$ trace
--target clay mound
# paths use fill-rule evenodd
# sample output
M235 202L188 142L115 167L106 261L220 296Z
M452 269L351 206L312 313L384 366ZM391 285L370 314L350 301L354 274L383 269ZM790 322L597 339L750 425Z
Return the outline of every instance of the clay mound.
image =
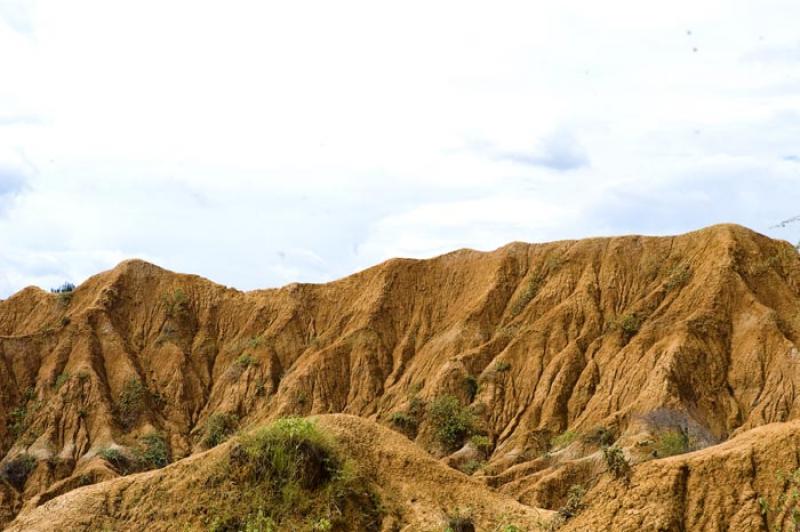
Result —
M14 465L11 481L0 482L0 525L13 517L26 500L56 497L86 483L97 482L124 472L97 455L108 448L131 454L150 435L162 436L173 460L206 449L209 427L223 418L238 428L288 415L348 413L395 427L428 451L465 470L477 469L476 477L531 506L558 509L565 503L569 487L576 484L590 486L597 476L598 442L588 437L599 430L627 450L654 434L641 420L662 408L679 413L684 422L706 435L704 444L714 444L762 425L800 419L800 257L788 242L776 241L736 225L722 225L675 237L620 237L537 244L514 243L489 253L462 250L429 260L392 260L335 282L242 293L194 276L173 273L141 261L129 261L91 278L69 294L51 294L29 287L0 304L0 469ZM473 416L472 426L443 435L430 408L442 399L453 399ZM570 432L580 437L562 448L553 446ZM475 445L466 442L471 432L483 436Z
M723 444L693 453L644 463L634 467L631 481L614 480L607 474L584 498L586 508L562 529L573 531L598 530L629 531L656 530L660 531L705 530L758 531L794 530L800 519L799 497L800 483L800 422L773 424L751 430Z
M468 512L477 530L492 530L513 525L525 530L533 530L549 520L551 512L533 509L487 489L476 481L443 465L403 437L370 421L347 415L326 415L314 419L319 426L332 434L345 454L354 459L361 471L365 472L373 489L379 493L383 515L375 530L440 530L447 527L449 518L455 511ZM8 527L9 531L93 530L102 529L125 530L166 530L205 529L210 516L204 515L211 499L220 496L211 479L235 452L237 441L231 441L208 452L185 459L164 469L125 477L78 489L36 507L32 505L21 513Z

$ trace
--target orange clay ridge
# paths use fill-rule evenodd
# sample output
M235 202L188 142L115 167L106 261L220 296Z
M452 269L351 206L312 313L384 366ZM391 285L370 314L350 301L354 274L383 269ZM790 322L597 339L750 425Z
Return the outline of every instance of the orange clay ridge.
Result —
M536 244L513 243L491 252L461 250L428 260L394 259L328 284L292 284L282 288L242 292L134 259L91 278L70 292L51 293L30 286L0 303L0 525L8 530L347 530L463 531L584 530L643 531L794 530L800 515L800 256L793 246L735 225L721 225L674 237L629 236ZM274 456L254 443L289 416L288 429L295 477L289 484L280 480ZM322 451L291 433L293 425L310 430L328 446Z

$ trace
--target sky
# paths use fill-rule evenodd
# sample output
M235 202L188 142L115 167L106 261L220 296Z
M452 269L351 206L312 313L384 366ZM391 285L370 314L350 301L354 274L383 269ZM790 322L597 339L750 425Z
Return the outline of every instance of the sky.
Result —
M463 247L489 251L512 241L534 242L614 234L675 234L729 221L796 243L800 238L800 222L774 226L800 214L800 6L796 0L557 1L300 1L0 0L0 299L32 283L46 289L68 281L77 283L128 258L138 257L172 270L194 273L243 290L333 280L392 257L429 257Z

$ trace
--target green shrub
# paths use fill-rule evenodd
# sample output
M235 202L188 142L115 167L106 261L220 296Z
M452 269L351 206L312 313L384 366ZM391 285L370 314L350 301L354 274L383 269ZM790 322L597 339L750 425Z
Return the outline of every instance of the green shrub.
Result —
M5 463L0 469L0 478L6 481L18 491L22 491L31 472L35 469L36 463L36 459L32 456L28 454L20 454Z
M461 465L459 469L464 473L468 475L472 475L473 474L484 466L485 462L481 460L472 460L468 460L468 461Z
M697 450L717 443L717 438L706 428L697 422L686 412L679 410L667 408L660 408L643 415L641 419L646 423L649 429L655 435L654 457L667 457Z
M612 445L616 439L614 432L610 429L606 427L600 426L601 427L596 427L582 436L582 441L587 444L598 445L602 447L606 447Z
M583 498L586 492L585 488L579 484L574 484L568 489L566 502L558 511L559 516L566 520L567 520L577 515L584 507Z
M445 532L474 532L475 528L471 512L469 509L456 509L448 515L448 523Z
M116 417L121 426L126 429L130 429L138 420L145 406L146 394L146 389L140 380L134 377L128 380L123 387L115 403L114 408Z
M635 314L628 314L623 316L617 323L622 331L627 340L636 335L639 331L643 320Z
M14 439L19 438L27 429L29 425L28 414L27 408L23 405L12 410L9 415L9 430Z
M279 486L295 484L306 489L316 488L333 479L341 470L341 465L328 437L318 430L314 423L304 418L285 418L275 422L271 426L241 438L241 443L246 454L248 466L253 469L248 473L252 478L267 479Z
M70 379L70 375L66 370L57 376L53 384L53 389L57 391Z
M499 361L495 363L494 367L494 371L497 372L506 372L510 370L511 369L511 365L509 362L505 361Z
M244 369L258 364L257 360L249 354L242 354L236 359L235 364L240 367Z
M202 444L207 448L212 448L227 440L230 435L235 431L238 424L238 418L235 414L225 413L213 413L207 420L205 426L204 435L202 439Z
M479 390L479 384L477 378L473 375L467 375L464 379L464 385L467 393L468 401L471 402L473 401Z
M408 413L412 416L418 419L420 417L424 414L426 407L425 401L417 396L415 392L411 397L409 402Z
M7 419L7 426L10 433L15 440L23 436L31 428L33 415L41 405L41 401L35 399L36 393L34 387L28 387L22 395L22 404L11 410ZM30 433L23 443L31 444L35 437Z
M412 434L416 432L418 426L418 422L416 418L407 412L398 411L391 414L389 418L390 422L404 433Z
M166 314L169 319L184 319L188 314L188 298L181 288L177 288L170 294L166 294L162 296L162 301L166 307Z
M465 439L473 432L475 423L474 415L460 403L457 397L450 395L444 395L435 398L428 407L428 418L434 429L436 440L447 450L453 450L462 444Z
M159 433L151 433L143 436L140 440L140 449L138 453L138 460L142 469L149 469L162 468L170 463L170 456L169 447L163 435Z
M253 336L248 340L247 345L250 349L256 349L262 347L266 342L263 336Z
M676 288L684 286L691 279L692 271L688 264L679 264L671 269L668 273L668 278L665 284L665 288L670 291Z
M238 442L232 447L225 470L220 472L217 481L230 486L214 491L219 494L208 504L209 530L301 530L323 531L352 529L362 530L377 529L380 521L377 498L366 486L365 479L359 475L351 461L340 454L334 439L319 429L313 421L301 418L283 418L266 427L240 437Z
M518 316L536 296L538 293L544 280L544 276L540 272L536 272L530 279L521 293L511 306L511 316L514 317Z
M491 452L492 448L492 442L490 438L484 435L477 434L470 437L470 443L480 452L487 458Z
M132 462L120 449L114 448L104 448L98 451L98 455L115 469L120 474L125 475L134 470Z
M631 467L629 462L626 458L622 449L615 445L610 447L603 447L602 451L608 470L615 478L619 479L621 478L626 479L630 477Z
M575 441L578 435L575 431L567 430L551 439L550 443L552 448L560 448L565 447Z

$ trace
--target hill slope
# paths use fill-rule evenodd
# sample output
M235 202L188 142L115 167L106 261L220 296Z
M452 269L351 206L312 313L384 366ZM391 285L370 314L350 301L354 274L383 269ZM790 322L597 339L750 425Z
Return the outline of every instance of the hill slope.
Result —
M573 438L595 432L623 447L634 462L645 460L649 447L636 446L657 436L653 413L666 412L676 426L691 427L702 447L768 424L799 418L800 260L792 246L729 224L674 237L623 237L536 244L514 243L489 253L462 250L429 260L393 260L325 285L300 285L243 293L194 276L176 274L140 261L129 261L89 279L72 293L53 295L31 287L0 303L0 454L5 465L32 456L32 468L21 483L0 483L1 522L10 520L26 500L55 496L79 485L115 477L119 472L97 453L110 448L135 449L146 435L162 434L174 460L203 449L210 429L223 418L242 427L293 414L347 413L396 427L436 456L467 471L482 466L474 476L529 505L554 509L564 505L570 485L593 483L602 438ZM437 405L448 415L465 414L468 423L443 436ZM461 448L473 432L485 437Z

